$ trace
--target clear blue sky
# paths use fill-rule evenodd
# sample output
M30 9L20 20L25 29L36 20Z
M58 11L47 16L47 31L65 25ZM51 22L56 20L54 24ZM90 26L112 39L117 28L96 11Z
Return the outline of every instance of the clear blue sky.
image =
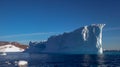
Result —
M50 36L55 34L59 34L68 31L68 32L80 27L86 25L94 24L105 23L106 25L103 31L103 47L106 49L120 49L120 0L0 0L0 41L17 41L21 43L28 43L30 40L35 41L45 40Z

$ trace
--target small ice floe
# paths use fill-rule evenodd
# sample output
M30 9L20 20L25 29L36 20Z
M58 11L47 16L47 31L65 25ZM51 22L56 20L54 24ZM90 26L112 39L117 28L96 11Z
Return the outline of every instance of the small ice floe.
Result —
M9 65L12 64L8 61L4 62Z
M28 62L24 60L20 60L19 62L18 60L18 66L21 67L28 67Z
M0 53L0 55L7 55L7 53L3 52L4 53Z

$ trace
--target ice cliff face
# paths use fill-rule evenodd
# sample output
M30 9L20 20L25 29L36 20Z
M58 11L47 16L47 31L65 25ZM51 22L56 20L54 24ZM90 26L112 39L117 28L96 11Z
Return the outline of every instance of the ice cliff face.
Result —
M60 53L75 54L101 54L103 53L102 44L102 28L106 25L104 24L93 24L89 26L85 26L75 30L75 31L67 33L64 33L60 35L55 36L51 36L46 42L35 43L34 41L34 43L30 42L29 46L30 44L30 46L28 50L26 51L35 52L51 53Z

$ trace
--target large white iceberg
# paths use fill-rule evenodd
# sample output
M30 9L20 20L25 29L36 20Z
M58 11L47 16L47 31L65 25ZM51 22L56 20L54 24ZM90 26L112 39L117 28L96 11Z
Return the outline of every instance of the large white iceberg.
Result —
M77 29L72 32L60 34L61 35L53 36L49 37L47 41L38 43L36 42L32 42L34 43L30 42L29 44L29 48L25 51L32 52L48 53L58 53L73 54L101 54L103 53L102 44L102 28L106 25L104 24L93 24L89 26L85 26Z

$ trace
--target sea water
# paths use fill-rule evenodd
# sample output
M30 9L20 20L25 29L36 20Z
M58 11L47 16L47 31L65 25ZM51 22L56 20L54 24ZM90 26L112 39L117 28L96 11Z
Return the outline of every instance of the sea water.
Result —
M120 52L104 52L104 54L100 55L88 54L90 55L85 54L87 55L81 54L68 54L70 55L66 54L39 54L35 53L34 55L34 53L30 54L26 53L7 53L7 55L0 55L0 67L118 67L116 66L120 67ZM23 66L18 64L20 64L20 61L22 65L23 63ZM25 62L25 66L24 64Z

